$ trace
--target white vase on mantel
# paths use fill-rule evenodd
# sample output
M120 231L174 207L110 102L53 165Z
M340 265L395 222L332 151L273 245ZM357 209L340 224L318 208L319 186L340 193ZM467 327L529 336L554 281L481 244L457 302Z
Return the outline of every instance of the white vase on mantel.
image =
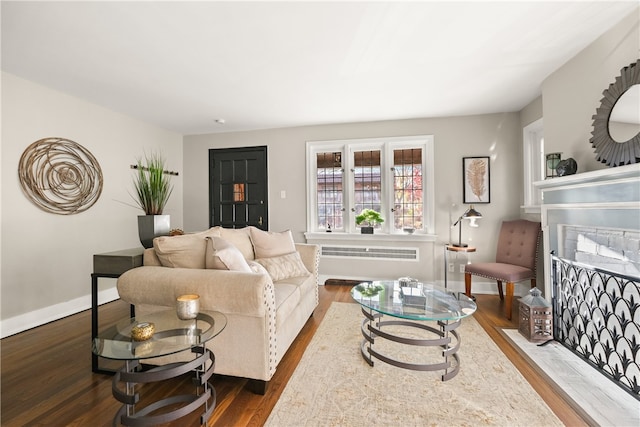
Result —
M160 236L169 235L170 229L170 215L166 215L142 215L138 216L138 221L139 239L144 248L149 248L153 247L153 238Z

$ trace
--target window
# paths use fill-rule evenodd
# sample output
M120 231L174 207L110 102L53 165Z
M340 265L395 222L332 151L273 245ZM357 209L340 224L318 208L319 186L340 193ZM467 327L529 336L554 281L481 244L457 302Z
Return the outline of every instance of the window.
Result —
M381 167L381 154L380 150L368 150L366 151L355 151L353 154L353 189L356 216L364 209L372 209L381 212L381 192L382 188Z
M544 139L543 119L540 119L523 128L523 157L524 191L524 208L526 212L539 212L541 201L541 192L532 183L543 180L545 176Z
M343 174L342 163L342 152L324 152L316 154L317 210L317 218L316 229L343 229L343 213L344 209L342 191Z
M433 136L423 136L336 141L320 141L307 143L308 174L308 231L331 231L353 233L359 232L354 219L365 208L373 209L381 212L385 222L377 226L382 233L402 233L404 228L412 228L419 232L433 234L434 215L433 198Z
M424 207L422 180L422 148L414 148L412 149L402 149L393 151L394 199L394 206L392 209L394 213L394 227L401 230L405 228L411 228L419 230L423 228L423 205Z
M233 198L234 202L241 202L245 201L245 184L243 183L239 183L237 184L233 184L233 193L234 197Z

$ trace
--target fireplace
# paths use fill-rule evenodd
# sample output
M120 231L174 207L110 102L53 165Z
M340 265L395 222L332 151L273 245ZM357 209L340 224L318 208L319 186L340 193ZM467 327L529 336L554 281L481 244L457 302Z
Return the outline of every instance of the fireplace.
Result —
M640 278L627 276L606 270L552 256L552 260L554 328L554 339L560 342L640 401Z
M544 295L554 306L554 338L640 401L640 165L636 164L546 180L535 184L544 192L541 213L545 259L545 274Z

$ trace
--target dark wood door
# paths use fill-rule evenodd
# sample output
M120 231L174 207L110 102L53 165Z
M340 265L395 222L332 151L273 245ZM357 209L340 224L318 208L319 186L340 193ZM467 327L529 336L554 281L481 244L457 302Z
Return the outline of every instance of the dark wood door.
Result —
M210 219L210 226L221 226L227 228L241 228L252 225L264 230L268 230L268 210L267 151L267 146L221 149L209 149L209 163Z

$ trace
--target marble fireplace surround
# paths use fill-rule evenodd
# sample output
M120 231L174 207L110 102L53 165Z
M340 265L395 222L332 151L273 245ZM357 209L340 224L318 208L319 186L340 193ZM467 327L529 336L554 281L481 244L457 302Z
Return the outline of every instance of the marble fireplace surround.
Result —
M578 252L566 238L572 231L580 230L582 248L594 247L602 253L608 250L619 255L623 265L628 261L640 264L640 240L636 240L640 232L640 163L544 180L533 184L542 191L541 220L543 235L544 268L545 276L543 294L550 301L552 285L550 274L551 268L549 255L552 251L560 257L585 263L593 262L595 267L610 268L615 262L604 264L604 260L598 261L596 257L581 254L575 259ZM628 267L620 273L627 274L633 270Z
M543 204L541 208L545 272L544 295L554 305L554 338L639 400L640 396L640 351L637 347L640 335L640 226L640 165L637 164L543 181L534 184L543 191Z

